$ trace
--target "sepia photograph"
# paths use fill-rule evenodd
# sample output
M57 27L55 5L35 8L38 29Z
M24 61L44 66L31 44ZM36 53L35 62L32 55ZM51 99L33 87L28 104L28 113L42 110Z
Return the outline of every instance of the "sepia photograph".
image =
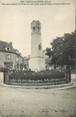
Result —
M0 117L76 117L76 0L0 0Z

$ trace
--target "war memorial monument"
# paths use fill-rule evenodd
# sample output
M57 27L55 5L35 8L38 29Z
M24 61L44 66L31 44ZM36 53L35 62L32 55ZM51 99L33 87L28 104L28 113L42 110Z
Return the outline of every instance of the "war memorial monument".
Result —
M29 70L23 70L23 66L21 70L17 70L13 71L8 69L5 69L4 74L4 83L10 85L26 86L42 86L53 85L66 84L72 81L71 80L70 72L69 72L65 70L59 70L55 69L49 70L50 69L45 69L45 59L43 55L42 46L41 31L41 24L39 20L35 21L34 19L31 24L31 50L29 62Z

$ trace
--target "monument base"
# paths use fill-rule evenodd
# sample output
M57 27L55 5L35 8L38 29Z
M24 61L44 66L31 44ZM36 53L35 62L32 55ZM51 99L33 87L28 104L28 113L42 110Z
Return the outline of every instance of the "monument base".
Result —
M29 68L33 71L38 71L45 70L45 59L42 57L37 58L39 57L35 58L30 58L29 63Z

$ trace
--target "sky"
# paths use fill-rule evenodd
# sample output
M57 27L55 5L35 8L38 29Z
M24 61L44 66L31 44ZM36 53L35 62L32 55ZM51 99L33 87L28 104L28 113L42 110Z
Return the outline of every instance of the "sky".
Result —
M66 33L70 33L74 31L75 29L75 0L67 0L67 2L71 4L67 5L30 5L2 5L1 2L5 2L5 0L0 0L0 40L10 42L12 42L14 48L19 50L19 51L22 55L23 56L28 56L30 54L31 44L31 29L30 25L33 20L39 20L41 23L41 30L42 44L43 50L47 48L45 47L51 47L50 44L54 38L65 35L63 34ZM60 2L60 0L55 0L52 2ZM62 2L66 3L66 0L61 0ZM9 1L7 0L6 0L7 2Z

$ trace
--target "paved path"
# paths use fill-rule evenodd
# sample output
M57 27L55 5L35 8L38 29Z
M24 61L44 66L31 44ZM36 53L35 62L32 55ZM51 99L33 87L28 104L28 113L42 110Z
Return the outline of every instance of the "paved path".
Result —
M76 117L76 87L75 87L68 89L53 89L55 90L47 89L24 89L16 88L4 87L0 85L0 115L2 117ZM1 85L2 79L2 75L0 75L0 83ZM75 80L75 78L71 78L73 79L74 82Z

